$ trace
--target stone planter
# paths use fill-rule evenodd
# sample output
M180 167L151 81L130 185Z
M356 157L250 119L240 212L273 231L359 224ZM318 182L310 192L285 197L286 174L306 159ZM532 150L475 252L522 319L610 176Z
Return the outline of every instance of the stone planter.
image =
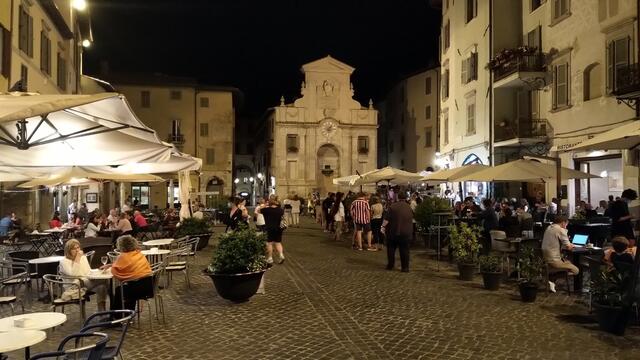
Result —
M596 318L601 329L605 331L619 336L624 335L629 316L625 312L621 306L610 306L594 303L593 306Z
M204 274L211 278L218 294L223 298L237 303L246 302L255 294L259 287L262 278L266 270L263 270L249 273L235 274L218 274L207 272L205 269Z
M203 249L207 246L208 246L210 238L214 234L210 233L204 233L206 234L190 235L190 237L198 237L199 239L197 250L199 251Z
M472 264L458 263L459 275L459 279L465 281L472 281L476 272L476 268L477 266L476 264Z
M484 288L488 290L495 291L499 289L501 284L502 272L496 272L492 273L488 272L484 272L482 273Z
M537 296L538 288L537 284L532 282L523 282L519 284L519 289L522 301L525 302L533 302L535 301Z

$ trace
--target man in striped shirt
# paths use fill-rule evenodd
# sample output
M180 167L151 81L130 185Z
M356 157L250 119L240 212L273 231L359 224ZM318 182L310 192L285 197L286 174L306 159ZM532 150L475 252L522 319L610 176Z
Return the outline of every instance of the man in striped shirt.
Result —
M350 209L351 216L354 222L355 228L355 239L358 250L362 250L362 236L364 232L367 237L367 242L368 246L367 250L372 251L376 251L376 248L371 246L372 237L370 221L370 208L366 194L361 192L357 195L357 199L352 202Z

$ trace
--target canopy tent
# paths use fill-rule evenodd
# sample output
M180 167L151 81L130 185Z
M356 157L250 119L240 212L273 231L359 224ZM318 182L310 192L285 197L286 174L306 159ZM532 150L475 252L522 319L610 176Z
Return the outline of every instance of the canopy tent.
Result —
M14 93L0 96L0 165L30 167L71 166L108 166L139 162L156 162L169 160L171 153L171 146L161 141L153 130L145 126L134 114L123 96L115 93L109 93L93 95L43 95L20 93Z
M100 180L107 180L136 182L138 181L153 182L164 181L161 177L149 174L131 174L103 173L91 172L84 168L80 167L74 167L70 168L63 168L60 172L51 173L47 176L37 176L32 180L19 185L19 187L26 188L41 186L74 185L86 184Z
M334 185L345 186L351 186L351 181L355 182L356 180L360 178L360 175L350 175L343 177L335 178L332 180Z
M557 168L555 164L550 164L528 159L520 159L476 172L472 174L452 178L452 181L475 181L494 182L503 181L532 182L548 182L557 180ZM576 179L599 178L599 176L594 175L564 167L560 167L560 177L563 179Z
M450 169L446 169L435 172L428 175L422 178L422 182L423 181L451 182L453 179L473 174L482 170L489 168L490 167L486 165L476 164L470 164L459 167Z
M358 176L351 179L349 183L350 186L360 185L373 184L383 181L392 182L399 184L417 182L421 181L422 177L420 174L405 171L388 166L384 168L371 171Z
M584 141L575 146L569 148L564 151L585 150L605 150L628 149L634 149L640 146L640 121L636 120L624 125L615 128L595 136L592 138ZM551 150L558 151L557 146Z

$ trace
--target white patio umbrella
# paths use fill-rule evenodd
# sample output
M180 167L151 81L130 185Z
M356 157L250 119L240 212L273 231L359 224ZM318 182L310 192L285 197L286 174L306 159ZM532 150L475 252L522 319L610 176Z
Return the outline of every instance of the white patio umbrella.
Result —
M137 182L137 181L152 182L164 181L161 177L150 174L132 174L102 173L92 172L80 167L73 167L69 168L62 168L58 171L49 174L45 176L38 176L33 173L34 179L19 185L19 187L26 188L41 186L76 185L98 182L104 180L122 181Z
M634 149L640 146L640 121L636 120L624 125L617 127L595 136L592 138L584 141L564 151L585 150L604 150L627 149Z
M473 181L496 182L505 182L509 181L520 182L549 182L557 180L557 168L555 164L542 163L538 161L525 159L520 159L493 167L488 168L468 175L453 178L452 181ZM594 175L564 167L560 167L560 175L562 179L576 179L599 178L599 176Z
M351 182L354 181L354 182L361 177L359 176L361 175L351 175L347 176L335 178L332 181L334 185L345 186L351 186Z
M181 219L186 218L190 218L192 215L190 207L190 198L191 180L189 175L189 171L181 171L178 173L179 189L179 198L181 205L180 212L179 214Z
M353 178L350 182L351 186L357 185L374 184L382 181L391 182L398 184L418 182L424 177L417 173L413 173L388 166L384 168L378 169L362 174L357 178Z
M153 130L147 127L134 115L124 97L115 93L109 93L93 95L45 95L18 93L0 95L0 159L0 165L29 167L72 166L107 166L138 162L167 161L171 154L171 146L162 142Z
M447 182L451 182L455 178L466 176L488 168L490 167L486 165L476 164L470 164L459 167L450 169L444 169L430 174L422 178L422 181Z

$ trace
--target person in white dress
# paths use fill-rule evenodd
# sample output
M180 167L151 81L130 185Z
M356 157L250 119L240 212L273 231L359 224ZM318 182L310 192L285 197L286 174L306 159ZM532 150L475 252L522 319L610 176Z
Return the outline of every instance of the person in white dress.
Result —
M343 203L343 192L337 192L335 200L330 212L330 216L333 216L334 221L335 225L335 235L334 239L337 241L341 241L342 228L344 223L345 217L345 209Z
M290 200L291 210L291 215L292 221L291 225L297 227L299 223L299 219L301 210L301 202L298 196L294 195L292 200Z
M255 209L255 224L258 231L265 231L265 225L266 225L264 216L261 212L261 210L267 206L264 198L262 198L258 200L258 204L256 208Z
M97 301L98 311L104 311L106 308L106 301L107 293L106 282L101 280L90 280L86 278L90 274L91 270L88 260L81 249L79 241L75 239L71 239L66 242L64 249L64 257L60 262L60 266L59 270L61 275L78 278L74 282L79 283L84 289L95 291L97 296ZM68 289L71 293L71 286L67 285L65 288L65 293Z
M91 219L91 220L87 225L84 232L84 237L97 237L98 232L101 230L101 226L99 223L99 218L96 216Z

